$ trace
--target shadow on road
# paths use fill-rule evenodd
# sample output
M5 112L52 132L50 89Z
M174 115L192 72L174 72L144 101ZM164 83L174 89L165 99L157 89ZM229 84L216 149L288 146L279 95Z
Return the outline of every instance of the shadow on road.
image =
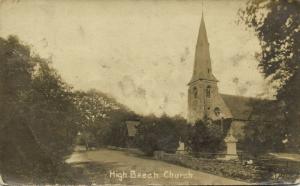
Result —
M78 184L90 185L94 183L101 184L105 184L108 179L107 178L107 172L115 167L116 162L102 163L90 161L88 162L78 162L70 163L70 165L76 173L76 178L74 178L74 181Z

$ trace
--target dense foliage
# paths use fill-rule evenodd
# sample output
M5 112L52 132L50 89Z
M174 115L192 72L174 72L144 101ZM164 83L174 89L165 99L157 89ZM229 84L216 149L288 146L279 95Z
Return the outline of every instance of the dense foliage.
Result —
M126 144L126 140L127 136L125 122L126 120L135 119L135 114L126 107L118 102L113 98L101 92L94 90L90 90L86 92L80 91L75 92L75 104L79 111L81 116L79 128L80 135L79 138L79 143L85 145L87 149L91 146L113 145L115 146L124 147Z
M47 182L58 183L61 178L70 183L62 172L66 166L63 162L73 150L78 132L87 149L90 145L99 146L104 145L125 146L127 137L125 121L130 120L136 117L134 113L114 99L101 92L95 90L91 90L86 92L80 91L73 92L70 86L65 83L54 69L50 65L51 61L41 58L37 55L33 55L29 47L21 43L16 37L10 36L7 40L0 38L0 154L0 173L18 176L23 175L37 183Z
M243 151L247 152L255 156L261 155L267 152L279 152L285 150L285 144L287 141L287 129L286 125L287 125L286 121L282 114L283 113L282 108L278 103L279 102L275 100L269 101L271 100L261 100L250 103L254 109L253 110L252 117L250 118L254 119L248 123L245 127L245 136L243 140L241 146Z
M222 124L220 123L221 121L212 121L204 119L202 122L202 120L198 120L195 124L194 126L189 126L188 133L186 141L186 145L189 151L196 154L199 153L215 153L224 150L224 139L228 131L229 127L231 121L226 120L222 121Z
M77 111L73 103L73 99L71 89L49 65L48 61L37 56L32 55L29 47L20 43L16 37L10 36L7 40L0 38L0 137L0 164L1 172L36 177L45 178L54 182L57 178L60 166L66 156L71 152L77 128L76 127Z
M224 150L224 138L228 131L231 121L227 120L222 121L223 128L221 125L220 121L216 121L214 122L206 120L202 121L200 120L194 125L188 124L186 120L180 116L170 117L166 115L162 115L161 117L152 116L141 117L141 124L137 128L136 142L138 147L148 155L152 155L154 151L163 151L171 153L174 153L177 149L180 141L184 143L186 150L192 153L196 154L200 152L207 153L212 153Z
M166 115L162 115L161 117L157 117L152 115L150 116L146 116L141 118L140 124L137 128L136 141L137 146L144 152L148 155L152 155L154 151L159 150L167 152L174 153L178 146L180 138L184 135L185 129L187 125L185 119L178 117L170 117Z
M277 122L272 126L268 125L262 125L259 127L271 128L280 130L284 127L286 139L285 147L296 150L296 149L300 149L300 110L300 67L300 16L299 12L300 8L300 2L296 0L252 0L247 2L247 7L240 11L240 15L241 21L249 27L254 29L260 42L261 48L261 52L258 56L259 63L259 67L264 75L276 88L277 92L276 96L278 100L278 104L282 110L281 114L285 120ZM257 133L253 137L258 139L259 138L267 137ZM269 136L271 141L274 136Z

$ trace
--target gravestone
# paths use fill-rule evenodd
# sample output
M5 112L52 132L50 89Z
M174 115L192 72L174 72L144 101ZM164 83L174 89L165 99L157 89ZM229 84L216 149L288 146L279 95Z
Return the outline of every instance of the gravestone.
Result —
M183 154L185 153L185 145L184 144L180 139L179 144L179 145L176 151L176 153Z
M237 153L236 144L238 140L233 136L231 132L229 134L224 140L226 144L227 150L225 158L227 160L237 159L238 157Z

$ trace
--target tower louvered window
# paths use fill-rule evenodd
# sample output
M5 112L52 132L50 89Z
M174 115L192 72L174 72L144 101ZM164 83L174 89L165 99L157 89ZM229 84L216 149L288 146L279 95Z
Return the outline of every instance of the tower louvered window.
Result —
M206 91L206 95L209 99L211 96L211 87L209 86L207 86Z
M198 91L196 87L195 88L194 86L193 91L194 98L197 98L198 95Z

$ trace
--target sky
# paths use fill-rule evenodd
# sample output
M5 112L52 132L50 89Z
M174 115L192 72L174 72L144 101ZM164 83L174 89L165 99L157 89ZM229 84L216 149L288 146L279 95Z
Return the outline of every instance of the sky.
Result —
M164 113L172 116L178 114L186 117L187 111L187 84L191 78L194 60L195 48L201 17L203 10L208 37L212 62L212 71L219 81L218 85L220 93L253 97L270 96L272 91L257 69L258 62L255 58L255 53L260 52L259 42L252 30L246 30L244 25L240 25L236 23L238 19L237 13L238 9L245 6L246 1L240 0L207 0L202 2L194 0L114 0L110 1L82 0L55 0L51 1L43 0L0 0L0 36L5 38L9 35L17 35L24 44L31 46L34 52L45 58L52 58L52 66L60 73L63 79L77 90L97 89L114 97L119 101L138 113L143 114L153 113L157 115Z

